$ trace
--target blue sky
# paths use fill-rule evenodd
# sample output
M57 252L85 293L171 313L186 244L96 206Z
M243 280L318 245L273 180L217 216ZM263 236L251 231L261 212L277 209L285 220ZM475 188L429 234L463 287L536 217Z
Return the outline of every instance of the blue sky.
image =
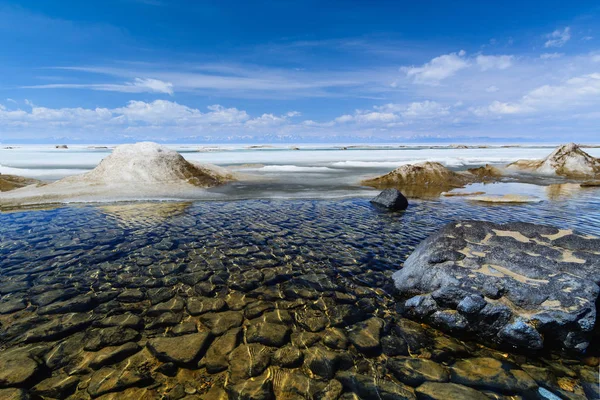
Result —
M0 142L39 141L117 142L150 139L170 142L203 140L290 141L351 140L400 142L407 139L484 137L514 140L600 142L600 5L594 1L514 1L496 2L468 1L261 1L92 0L88 1L0 1Z

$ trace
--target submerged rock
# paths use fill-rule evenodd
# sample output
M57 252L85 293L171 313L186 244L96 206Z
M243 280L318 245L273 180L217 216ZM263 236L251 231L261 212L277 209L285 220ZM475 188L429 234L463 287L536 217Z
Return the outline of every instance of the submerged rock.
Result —
M519 160L508 165L507 168L536 174L547 175L553 175L571 178L591 178L600 177L600 160L593 157L584 151L576 143L571 143L562 145L555 149L549 156L542 160Z
M400 191L396 189L384 189L380 194L370 201L373 204L379 207L384 208L395 211L396 210L405 210L408 206L408 201Z
M422 163L404 165L385 175L378 177L361 181L363 185L379 188L395 188L401 190L410 197L423 197L436 196L446 191L456 188L464 187L465 185L474 181L473 175L460 174L450 170L438 162L424 162Z
M162 337L151 339L147 342L147 346L151 353L155 355L160 360L164 362L172 362L181 366L192 366L203 354L208 345L211 338L211 334L204 332L193 334L174 337Z
M482 339L526 350L538 350L545 346L557 344L564 349L582 352L588 347L596 319L596 303L600 290L600 257L597 253L600 243L598 238L552 227L525 223L497 224L479 221L465 221L450 224L421 243L404 263L404 268L393 275L396 287L402 296L413 296L404 303L405 312L414 317L422 319L444 330L460 334L473 334Z

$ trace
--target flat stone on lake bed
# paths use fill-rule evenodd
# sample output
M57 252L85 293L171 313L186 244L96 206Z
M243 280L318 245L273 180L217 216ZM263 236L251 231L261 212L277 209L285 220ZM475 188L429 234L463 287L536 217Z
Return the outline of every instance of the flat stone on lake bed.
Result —
M159 337L148 340L147 345L148 349L160 360L164 362L172 362L181 366L188 366L192 365L200 358L207 347L211 338L210 333L204 332L199 333L173 337Z

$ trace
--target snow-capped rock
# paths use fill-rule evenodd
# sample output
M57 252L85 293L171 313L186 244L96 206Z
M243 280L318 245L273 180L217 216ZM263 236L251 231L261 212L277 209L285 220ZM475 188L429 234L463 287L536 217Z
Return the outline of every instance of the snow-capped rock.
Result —
M590 178L600 176L600 160L591 156L584 151L576 143L570 143L557 147L549 156L542 160L520 160L508 165L507 169L519 170L525 172L546 175L553 175L571 178Z
M422 163L403 165L387 174L374 178L362 181L362 184L382 189L387 188L397 188L410 197L423 197L436 196L443 192L456 188L463 187L474 180L474 178L465 174L460 174L450 170L438 162L424 162Z

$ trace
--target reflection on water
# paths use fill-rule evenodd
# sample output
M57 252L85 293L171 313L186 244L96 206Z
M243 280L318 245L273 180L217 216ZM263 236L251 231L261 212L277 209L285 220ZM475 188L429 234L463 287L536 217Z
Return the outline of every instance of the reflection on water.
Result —
M457 219L484 219L497 222L524 221L550 224L600 235L600 202L591 190L582 195L562 201L506 207L477 205L456 197L435 201L413 201L407 212L387 213L374 210L364 198L339 201L258 201L138 204L103 207L67 207L56 210L0 214L0 387L24 388L32 394L54 398L150 399L211 398L303 398L326 399L415 398L414 391L456 398L457 387L442 383L450 380L461 383L462 397L479 392L533 396L541 383L553 393L572 396L597 393L596 368L556 356L534 359L497 351L453 338L399 316L390 285L390 275L399 268L417 243L444 224ZM0 388L0 398L9 393ZM593 358L585 362L596 366Z
M164 222L169 219L183 214L188 207L193 203L190 202L153 202L149 203L131 203L99 206L98 208L106 215L114 218L116 222L124 228L134 226L153 226Z

